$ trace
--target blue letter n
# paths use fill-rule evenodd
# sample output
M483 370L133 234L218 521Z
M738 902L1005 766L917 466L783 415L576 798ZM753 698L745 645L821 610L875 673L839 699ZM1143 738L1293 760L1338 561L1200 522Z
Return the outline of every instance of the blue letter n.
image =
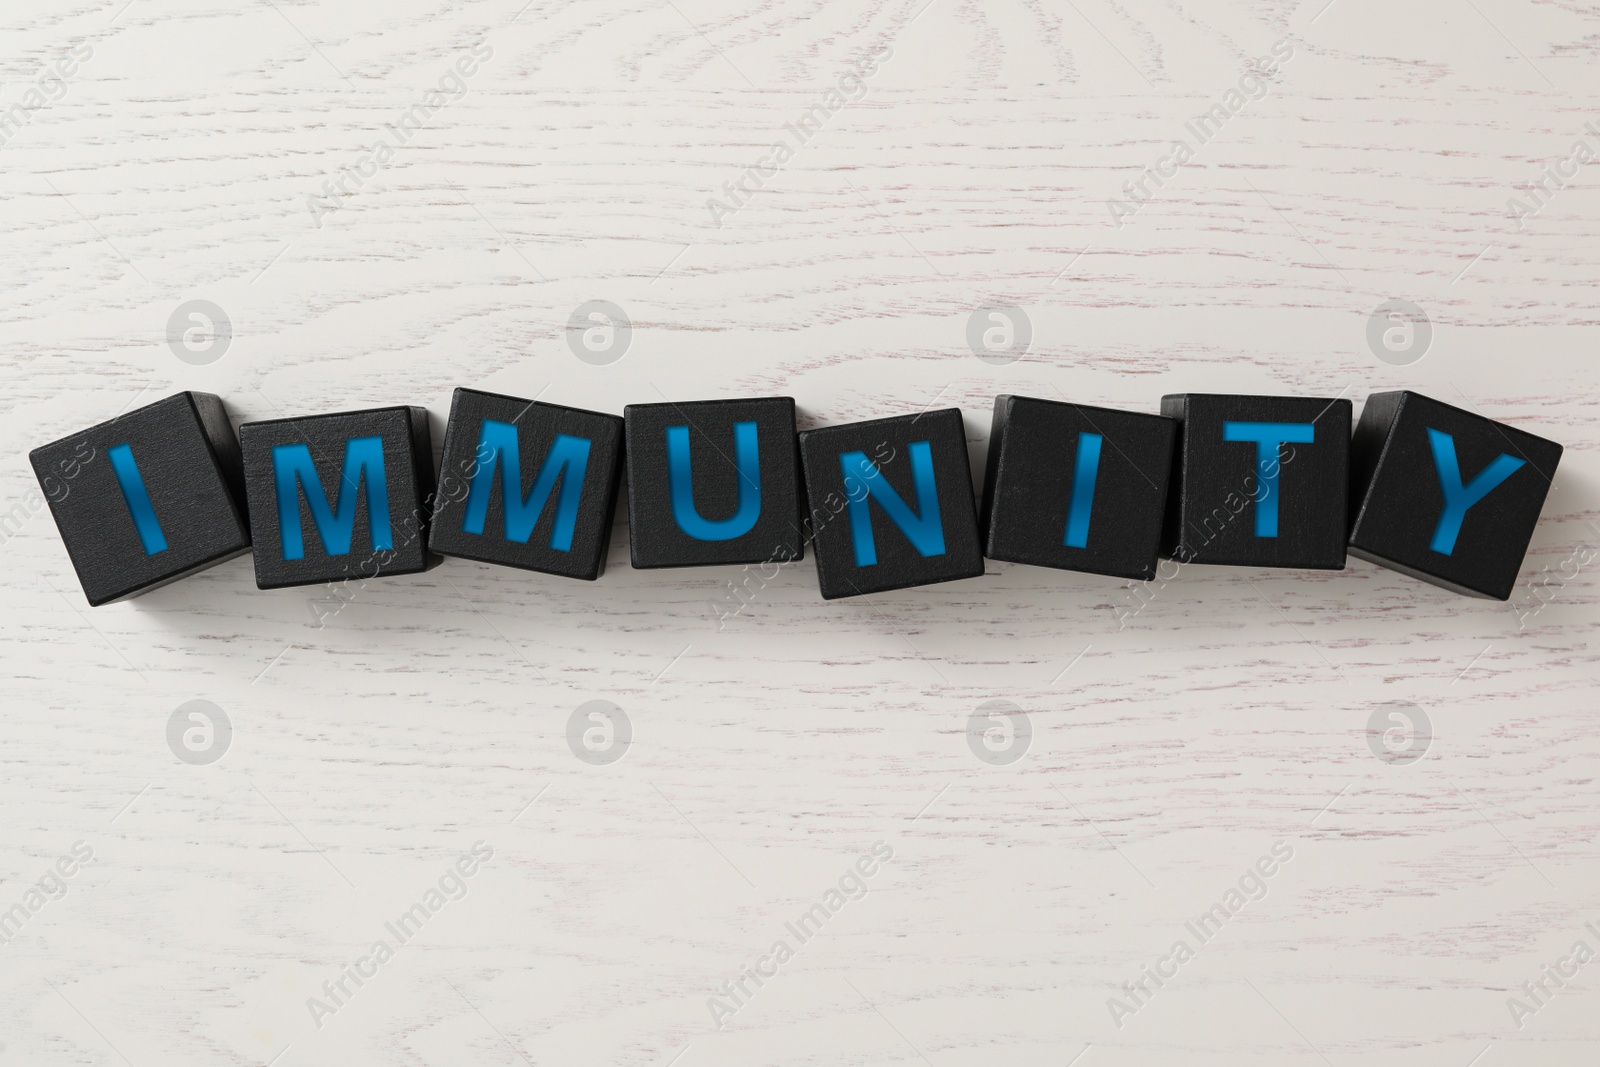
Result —
M365 478L368 520L373 551L391 550L392 542L387 485L381 437L374 436L348 439L335 504L331 508L306 444L280 445L272 449L274 476L283 559L296 560L305 557L298 501L302 490L327 556L344 555L350 553L359 495Z
M549 544L550 549L564 552L571 551L591 440L558 433L526 497L522 493L519 435L516 425L487 419L483 422L475 458L476 464L464 512L462 530L467 533L483 535L497 461L500 465L505 539L526 545L558 480L561 484Z
M914 513L869 459L859 451L840 454L856 566L869 566L878 562L868 502L874 498L922 557L941 556L946 552L929 441L912 442L908 447L917 505Z

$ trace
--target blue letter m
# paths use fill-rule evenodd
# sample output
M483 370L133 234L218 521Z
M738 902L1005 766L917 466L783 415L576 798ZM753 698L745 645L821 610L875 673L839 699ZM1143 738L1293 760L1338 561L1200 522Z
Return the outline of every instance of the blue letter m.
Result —
M464 532L481 535L484 529L497 460L501 467L505 539L527 544L558 479L561 483L549 544L550 549L566 552L571 550L591 440L558 433L526 497L522 495L518 428L513 424L485 419L482 426L462 527Z
M274 475L283 558L290 561L305 557L298 502L301 490L303 494L327 556L349 554L354 530L358 495L365 475L368 517L373 551L393 549L387 488L381 437L350 438L347 442L336 505L331 508L306 444L275 446L272 450Z
M913 512L870 460L860 451L840 454L856 566L869 566L878 562L868 500L875 499L920 555L926 557L942 555L946 552L929 441L920 441L909 444L908 451L911 462L917 509Z

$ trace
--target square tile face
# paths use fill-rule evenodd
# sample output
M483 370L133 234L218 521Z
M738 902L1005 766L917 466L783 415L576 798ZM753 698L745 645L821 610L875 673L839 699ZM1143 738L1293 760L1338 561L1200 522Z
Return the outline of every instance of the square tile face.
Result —
M996 399L980 521L987 558L1146 581L1155 575L1178 425L1172 418L1002 394Z
M142 593L243 553L249 548L238 445L220 400L211 394L180 393L33 450L29 456L89 604L99 605Z
M803 553L802 498L793 398L765 398L629 405L625 410L631 562L635 568L675 567L716 564L752 564L800 559Z
M441 554L592 581L604 571L620 477L624 420L613 415L459 388L454 393L441 466L439 499L429 545Z
M943 409L916 415L870 421L803 432L799 439L821 595L830 599L979 576L984 573L961 410Z
M1347 498L1352 404L1342 399L1204 394L1181 394L1162 397L1162 413L1180 420L1179 446L1165 523L1163 554L1183 562L1224 565L1320 569L1344 569Z
M1563 450L1557 443L1413 392L1392 392L1369 396L1354 437L1351 494L1354 516L1349 543L1350 554L1459 593L1503 600L1510 596Z
M240 428L258 588L266 589L421 572L428 564L425 546L434 479L426 410L418 407L394 407L248 423Z

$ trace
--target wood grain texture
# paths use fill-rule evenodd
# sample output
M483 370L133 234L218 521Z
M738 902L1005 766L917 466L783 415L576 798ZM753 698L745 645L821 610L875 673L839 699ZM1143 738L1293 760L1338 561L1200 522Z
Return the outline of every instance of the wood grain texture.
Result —
M1517 1027L1506 1001L1600 927L1594 569L1572 562L1600 538L1594 369L1599 172L1584 166L1519 226L1506 202L1600 124L1600 13L1575 3L1103 0L859 4L493 0L347 5L301 0L71 0L6 9L0 104L26 107L0 146L0 401L4 714L0 912L24 902L22 926L1 947L0 1063L37 1064L1078 1064L1588 1064L1600 1037L1592 962ZM798 398L801 429L953 405L966 412L974 473L982 472L991 397L1003 392L1153 412L1165 391L1346 395L1408 387L1530 430L1568 447L1524 568L1543 601L1471 602L1355 560L1338 574L1193 567L1136 593L1115 580L991 562L984 578L854 600L820 601L811 559L753 578L737 568L631 571L623 523L596 585L465 562L349 589L314 610L315 590L256 591L246 557L123 605L88 609L25 463L28 449L178 389L217 392L239 421L395 404L427 405L436 442L455 385L618 413L625 403L777 393ZM895 856L719 1030L706 1006L881 839ZM1294 858L1120 1028L1106 1006L1280 840ZM306 1006L481 839L494 857L318 1029ZM1282 39L1294 55L1119 228L1107 207ZM846 75L886 45L893 55L731 216L708 209ZM1367 316L1390 297L1415 301L1434 323L1425 359L1390 367L1367 348ZM595 298L621 305L634 324L626 356L604 367L578 360L567 344L572 309ZM212 700L232 721L232 747L213 765L181 763L167 744L169 717L191 699ZM990 302L1025 308L1034 338L1026 359L996 367L967 350L968 315ZM1435 734L1425 759L1396 766L1368 750L1368 717L1390 700L1424 708ZM191 366L166 343L169 316L196 298L225 308L233 339L220 360ZM568 718L588 700L614 701L633 725L626 757L598 767L569 747ZM1019 762L991 766L969 748L969 717L992 699L1026 710L1032 747ZM95 857L31 914L28 889L80 840ZM474 46L492 51L470 77L451 73ZM59 86L50 65L92 51Z

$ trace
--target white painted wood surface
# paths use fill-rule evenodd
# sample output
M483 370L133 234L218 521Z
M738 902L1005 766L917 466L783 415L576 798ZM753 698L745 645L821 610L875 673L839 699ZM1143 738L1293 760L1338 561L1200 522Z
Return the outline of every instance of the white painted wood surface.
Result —
M2 513L23 511L4 544L1 912L80 840L95 856L0 949L0 1064L983 1064L1592 1064L1600 1041L1594 962L1518 1026L1506 1002L1600 926L1594 571L1552 585L1536 615L1457 597L1354 560L1343 574L1189 568L1119 630L1120 582L993 563L982 580L824 604L810 562L788 568L719 631L713 608L738 570L632 572L620 516L607 575L591 586L453 560L423 575L372 583L319 628L305 590L257 592L245 558L121 606L86 608L48 513L31 514L27 449L179 388L220 393L236 421L400 402L429 405L437 440L452 386L469 385L618 412L627 401L787 392L811 426L958 403L981 471L990 397L1006 390L1154 411L1162 392L1190 389L1335 394L1408 386L1559 440L1568 448L1523 572L1532 579L1596 541L1597 174L1586 168L1519 229L1505 202L1600 121L1600 14L1589 5L1518 0L1263 3L1096 0L858 4L495 0L418 2L30 1L5 10L0 103L15 105L74 47L93 52L0 146ZM895 856L719 1030L706 1004L881 839ZM319 1029L306 1005L480 839L494 857ZM1283 38L1295 49L1252 100L1120 229L1105 206ZM1107 1006L1280 840L1294 851L1266 888L1119 1027ZM888 44L894 54L746 206L716 227L707 206L862 58ZM492 50L465 88L318 220L310 206L475 45ZM1416 301L1435 323L1427 357L1393 368L1367 350L1366 317L1389 297ZM625 358L594 367L568 351L566 318L591 298L619 303L635 323ZM967 316L989 300L1023 306L1034 327L1028 358L992 367L966 349ZM165 740L169 716L190 699L212 700L232 720L231 748L209 767L179 762ZM1367 718L1387 700L1420 705L1436 735L1423 760L1391 766L1368 751ZM969 715L998 698L1030 713L1032 749L1010 766L985 765L967 747ZM166 344L167 317L193 298L225 308L235 336L215 364L184 364ZM591 767L568 749L568 716L597 698L627 713L634 741L619 763Z

